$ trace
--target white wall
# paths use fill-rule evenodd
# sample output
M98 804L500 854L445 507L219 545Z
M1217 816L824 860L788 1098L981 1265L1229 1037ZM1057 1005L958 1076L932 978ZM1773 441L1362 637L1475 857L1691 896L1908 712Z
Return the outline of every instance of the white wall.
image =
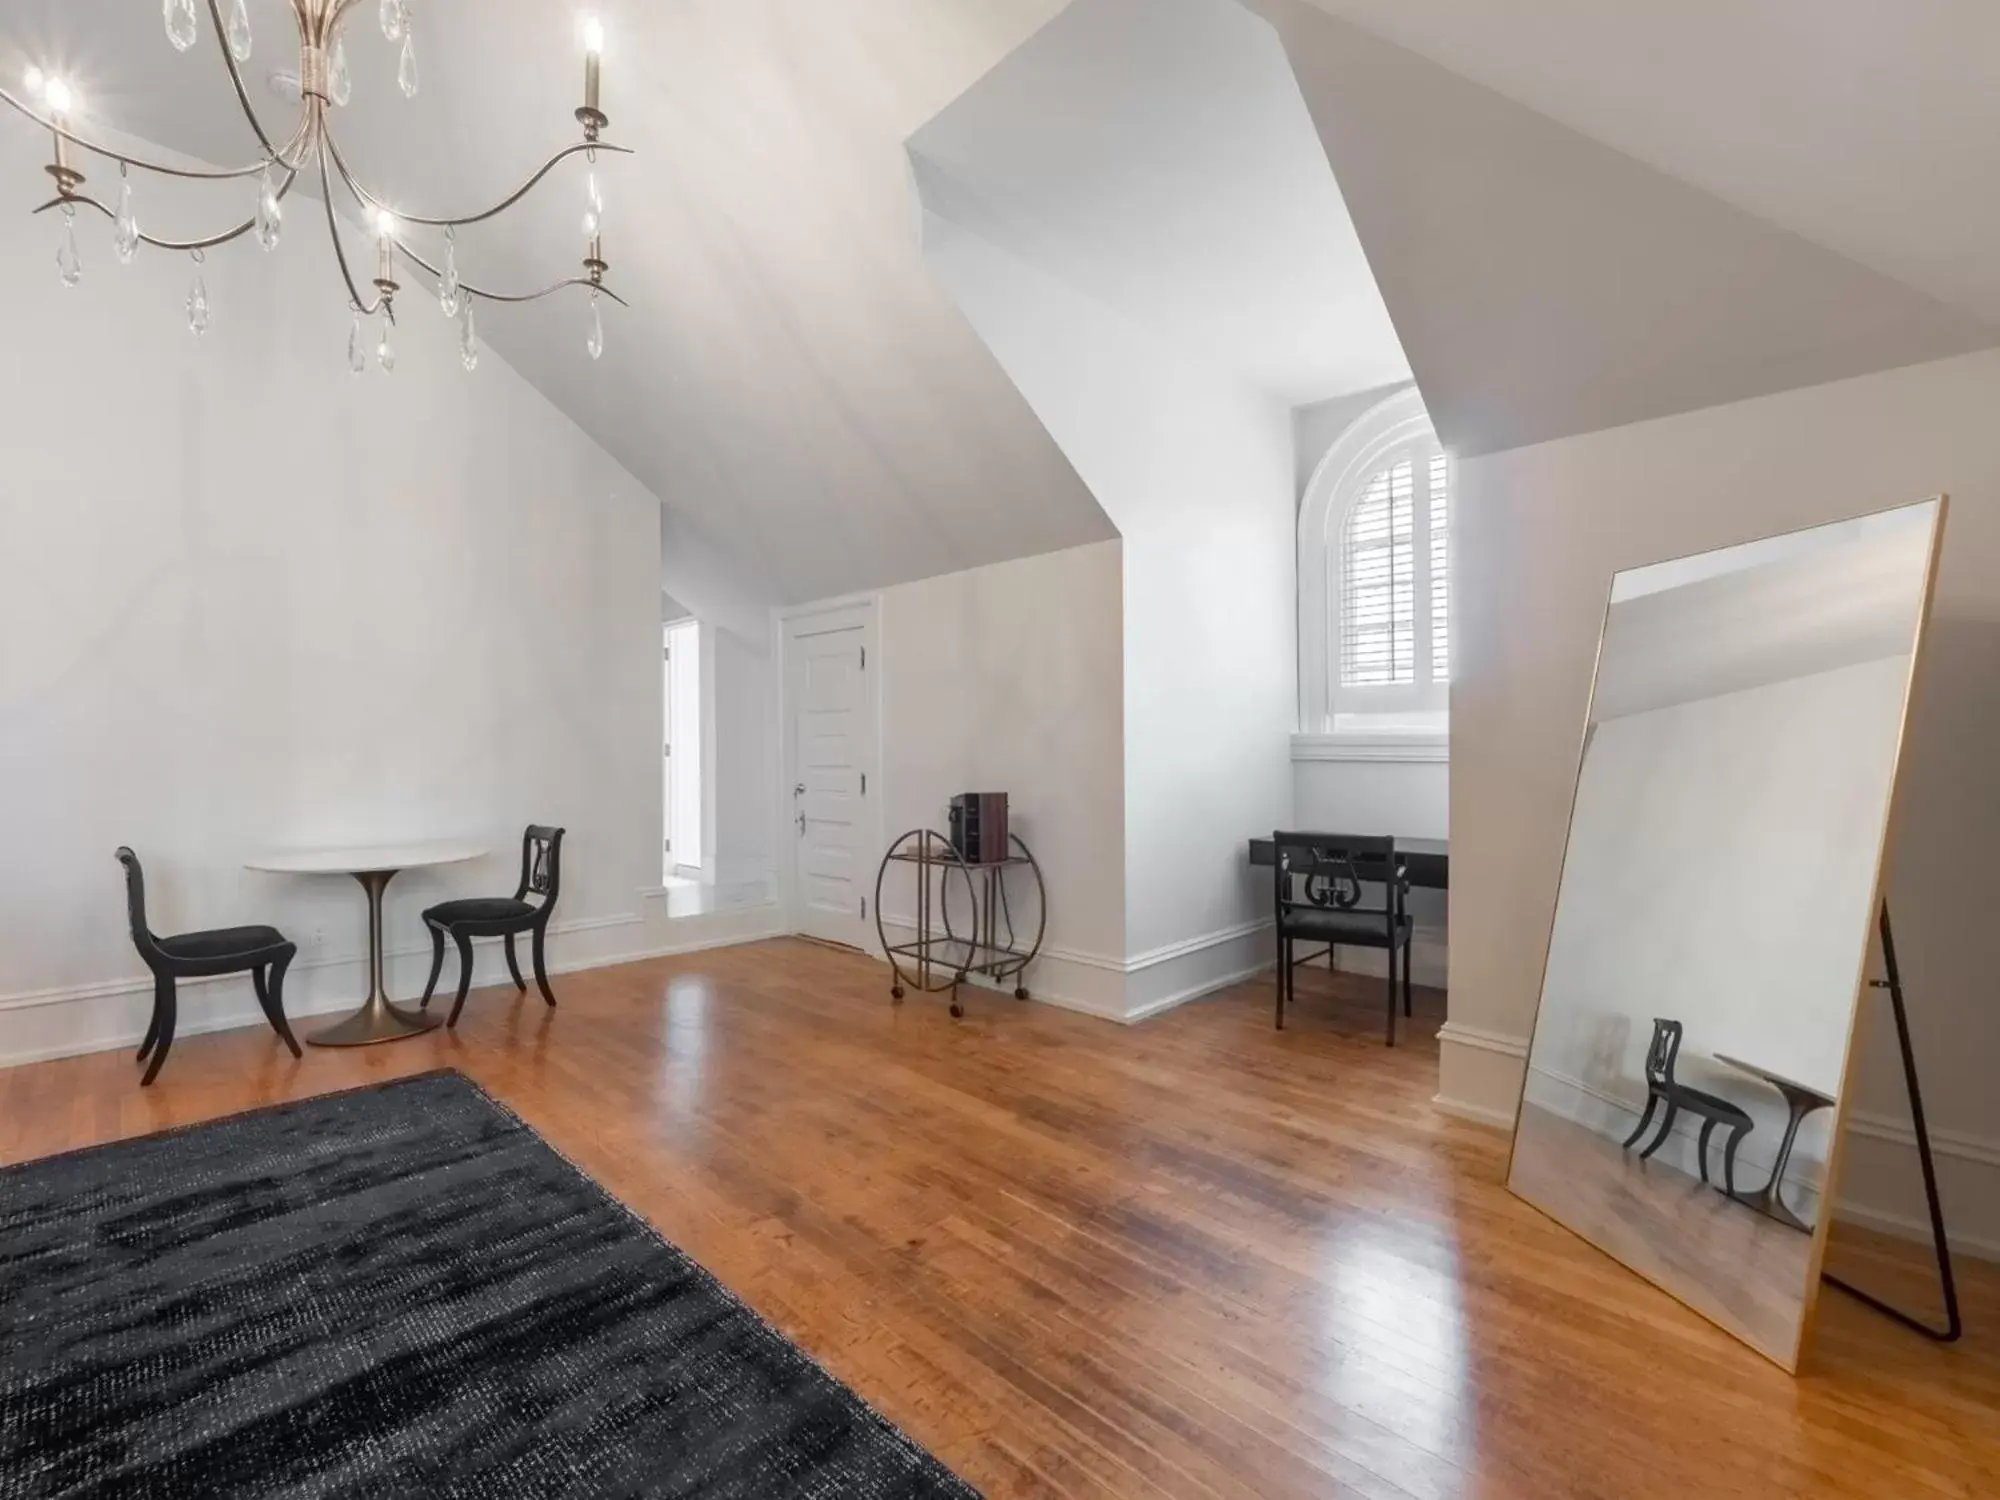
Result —
M712 649L706 661L712 686L709 755L712 819L713 880L720 886L769 885L776 877L774 792L781 774L777 725L777 681L773 646L747 643L730 629L704 632Z
M2000 354L1982 353L1515 450L1462 464L1456 522L1456 672L1452 695L1453 987L1441 1069L1441 1103L1488 1119L1511 1117L1539 984L1600 620L1613 571L1949 491L1953 495L1930 637L1906 747L1890 891L1926 1096L1954 1229L1968 1242L2000 1247L2000 1029L1993 1025L1992 976L2000 970L2000 925L1992 920L1988 858L2000 831L2000 473ZM1855 1104L1862 1117L1847 1184L1862 1203L1909 1220L1921 1213L1886 1005L1871 1003Z
M1584 759L1531 1067L1530 1099L1621 1140L1629 1134L1646 1102L1644 1067L1655 1016L1683 1022L1678 1079L1740 1103L1757 1123L1744 1145L1744 1158L1767 1168L1787 1115L1778 1094L1713 1059L1719 1053L1751 1061L1836 1097L1840 1094L1858 969L1870 940L1875 860L1893 769L1909 663L1907 653L1599 722ZM1816 1185L1825 1159L1830 1117L1820 1114L1803 1131L1788 1182ZM1607 682L1638 663L1606 661Z
M1295 720L1294 507L1289 409L1157 340L1089 298L937 216L925 215L926 256L1123 535L1125 942L1128 1013L1142 1013L1254 970L1268 944L1265 885L1251 876L1244 853L1249 836L1285 824L1293 811L1288 739Z
M420 296L405 310L394 376L346 370L347 316L329 251L295 200L284 243L268 258L247 240L208 259L214 329L198 342L183 324L189 262L148 253L129 269L114 263L106 221L79 218L87 274L73 291L56 284L54 216L16 224L0 241L0 300L15 357L0 367L0 532L8 565L0 599L0 744L10 856L0 874L0 1061L136 1039L151 1003L126 927L117 845L130 842L144 858L156 931L270 921L302 945L288 997L295 1013L351 1004L359 994L364 910L354 882L249 874L243 858L270 847L471 836L494 850L479 864L400 877L389 892L388 936L405 994L428 968L418 908L447 894L513 890L522 825L543 820L568 827L556 962L642 947L640 889L657 884L660 817L658 502L489 350L474 374L460 370L451 326ZM182 1033L257 1015L246 985L191 985L182 1006ZM18 181L38 171L40 147L10 136L0 168Z
M1045 956L1028 979L1037 996L1109 1015L1122 1014L1125 904L1122 694L1121 545L1111 540L885 589L880 598L884 830L890 840L915 827L946 831L949 797L966 791L1006 791L1010 799L1010 828L1028 843L1042 868L1049 899ZM882 895L885 921L914 921L914 885L891 881Z

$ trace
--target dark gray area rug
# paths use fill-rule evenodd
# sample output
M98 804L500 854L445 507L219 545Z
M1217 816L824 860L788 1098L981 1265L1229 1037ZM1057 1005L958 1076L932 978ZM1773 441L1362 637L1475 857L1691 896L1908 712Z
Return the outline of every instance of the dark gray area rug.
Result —
M243 1495L857 1497L975 1497L967 1487L462 1075L442 1071L0 1170L0 1497Z

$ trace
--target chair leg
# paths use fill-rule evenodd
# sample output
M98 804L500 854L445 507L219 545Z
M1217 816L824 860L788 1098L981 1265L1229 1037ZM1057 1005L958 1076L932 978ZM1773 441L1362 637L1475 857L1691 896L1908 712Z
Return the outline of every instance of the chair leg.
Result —
M1736 1154L1741 1141L1748 1132L1749 1126L1740 1125L1732 1129L1725 1146L1724 1173L1725 1191L1729 1197L1735 1198L1737 1194L1734 1177Z
M507 965L517 990L525 992L527 986L524 981L518 964L515 946L515 934L510 932L504 935L504 946Z
M256 986L259 1001L270 1024L295 1058L302 1057L302 1051L291 1029L283 1008L282 989L284 978L294 954L288 952L280 955L269 967L268 980L262 968L253 971L253 981Z
M171 982L156 974L155 982L154 1006L146 1033L135 1060L144 1063L158 1040L164 1004L161 998L162 988Z
M444 933L441 927L431 924L429 928L433 946L433 961L428 979L419 1007L426 1010L431 1000L440 975L444 958Z
M174 1035L177 1001L174 979L169 974L156 977L155 995L157 1034L150 1061L141 1081L142 1087L151 1085L157 1076L170 1050Z
M1649 1159L1659 1150L1671 1133L1678 1114L1678 1106L1669 1101L1657 1135L1641 1154L1641 1160Z
M556 1006L556 1000L549 983L545 965L545 944L546 922L534 927L531 949L532 964L537 984L547 1005L552 1008Z
M1705 1186L1711 1182L1708 1173L1708 1158L1707 1154L1711 1137L1718 1120L1711 1115L1705 1119L1698 1140L1698 1150L1700 1177Z
M1290 941L1280 936L1277 941L1276 997L1275 1008L1275 1029L1283 1031L1287 996L1287 988L1290 969Z
M1649 1093L1644 1111L1635 1130L1622 1142L1621 1149L1628 1150L1646 1133L1653 1119L1659 1100L1659 1094Z
M455 1027L468 994L474 966L474 961L469 934L461 930L454 930L453 935L459 954L460 968L459 983L453 1006L446 1023L448 1030Z
M1396 1042L1398 987L1396 947L1392 942L1387 949L1387 1026L1386 1045L1393 1048Z
M1407 1018L1413 1018L1412 973L1412 948L1406 943L1403 952L1403 968L1402 972L1403 990L1403 1015Z

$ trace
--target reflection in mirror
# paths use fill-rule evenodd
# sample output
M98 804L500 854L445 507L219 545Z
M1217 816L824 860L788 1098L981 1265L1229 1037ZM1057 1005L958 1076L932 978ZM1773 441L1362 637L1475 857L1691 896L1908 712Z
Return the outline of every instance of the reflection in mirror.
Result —
M1942 519L1942 499L1618 574L1607 609L1543 986L1508 1179L1515 1192L1787 1368L1794 1368L1817 1287L1821 1208L1873 911L1907 697Z

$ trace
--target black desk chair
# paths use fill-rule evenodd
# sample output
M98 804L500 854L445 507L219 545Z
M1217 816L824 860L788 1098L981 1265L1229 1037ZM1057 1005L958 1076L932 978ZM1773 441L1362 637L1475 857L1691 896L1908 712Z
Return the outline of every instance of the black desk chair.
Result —
M145 910L144 878L139 859L130 847L119 847L115 856L125 866L130 926L135 947L154 975L154 1009L137 1061L149 1062L141 1086L154 1083L174 1039L177 1005L177 979L250 972L257 998L272 1028L296 1057L303 1056L283 1011L282 980L297 950L274 926L251 926L194 932L161 938L149 931Z
M520 883L513 898L471 898L442 902L421 913L433 939L434 962L419 1008L427 1008L442 970L445 935L454 937L460 957L459 986L446 1026L455 1027L468 992L473 971L472 937L503 936L508 967L518 990L527 990L517 960L514 938L519 933L532 933L531 959L538 987L549 1007L557 1005L545 969L545 935L559 893L560 851L565 829L531 824L524 833Z
M1647 1131L1659 1104L1667 1106L1656 1136L1641 1154L1641 1160L1650 1159L1668 1139L1681 1109L1700 1116L1705 1120L1697 1142L1701 1182L1710 1183L1707 1154L1712 1133L1719 1123L1729 1128L1724 1157L1724 1185L1728 1196L1735 1198L1734 1162L1741 1140L1752 1129L1753 1122L1746 1110L1716 1095L1679 1083L1674 1074L1683 1032L1681 1021L1656 1018L1645 1065L1649 1094L1639 1125L1621 1145L1628 1151Z
M1283 1029L1286 1003L1294 991L1293 970L1302 959L1293 957L1293 944L1298 941L1339 945L1381 948L1387 953L1387 1045L1395 1046L1399 961L1403 1015L1411 1015L1410 948L1413 924L1405 909L1409 882L1392 837L1274 832L1275 914L1278 945L1277 1028ZM1364 882L1381 886L1381 905L1364 905Z

